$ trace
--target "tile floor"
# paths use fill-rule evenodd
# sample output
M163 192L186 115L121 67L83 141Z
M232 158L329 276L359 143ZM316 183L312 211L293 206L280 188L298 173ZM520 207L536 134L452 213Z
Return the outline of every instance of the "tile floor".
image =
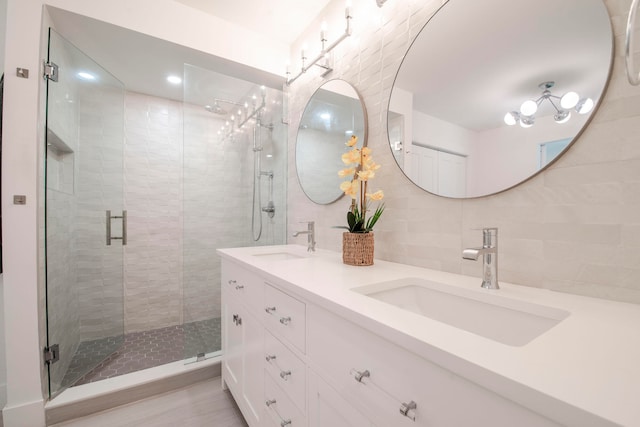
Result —
M208 353L220 350L221 346L220 338L221 334L219 317L206 320L141 332L131 333L124 336L112 337L97 340L82 342L73 357L62 383L64 387L84 384L133 372L196 356L200 353ZM97 365L96 367L87 372L91 367ZM112 351L122 345L116 352Z
M52 427L248 427L230 393L221 389L221 378L217 378L197 383L187 387L101 412L84 417L51 426Z

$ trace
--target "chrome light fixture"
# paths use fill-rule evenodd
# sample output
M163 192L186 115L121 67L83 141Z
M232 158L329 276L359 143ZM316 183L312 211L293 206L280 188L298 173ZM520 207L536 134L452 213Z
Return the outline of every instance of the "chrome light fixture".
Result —
M535 122L535 116L540 106L545 100L549 102L555 110L553 117L554 121L559 124L567 122L571 117L571 110L573 109L580 114L585 114L591 111L594 105L594 101L590 98L582 98L575 92L567 92L561 97L552 94L550 90L556 83L552 81L547 81L539 84L538 87L543 91L541 96L534 100L526 100L521 106L519 111L512 111L507 113L504 117L504 121L509 127L518 123L524 128L532 127Z
M344 40L352 34L351 19L353 19L350 3L350 0L348 0L345 10L345 15L346 27L342 35L335 41L328 46L326 45L327 41L326 34L326 24L323 23L320 33L321 50L319 54L308 62L307 49L305 44L301 51L301 68L297 75L292 77L288 64L286 70L286 86L290 85L315 65L323 69L322 78L333 71L330 52ZM318 62L324 60L322 64Z

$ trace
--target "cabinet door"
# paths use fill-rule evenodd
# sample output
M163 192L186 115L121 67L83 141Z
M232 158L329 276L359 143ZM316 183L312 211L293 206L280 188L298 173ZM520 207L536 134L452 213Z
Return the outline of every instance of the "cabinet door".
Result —
M227 295L223 295L222 311L223 349L222 347L223 371L223 376L225 381L231 390L237 394L240 390L240 383L242 375L243 338L242 325L238 320L242 316L240 305L232 298Z
M310 370L309 373L309 427L371 427L374 425L370 421L352 406L316 374Z
M243 349L242 356L243 373L242 378L242 398L247 409L245 416L249 425L254 426L260 425L260 421L262 417L262 409L264 405L264 329L258 318L245 311L242 314L242 345Z

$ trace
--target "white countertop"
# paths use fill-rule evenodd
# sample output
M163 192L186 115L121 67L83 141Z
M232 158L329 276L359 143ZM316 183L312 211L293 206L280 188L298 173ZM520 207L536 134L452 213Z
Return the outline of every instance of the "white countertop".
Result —
M551 414L571 426L606 425L640 426L640 305L609 301L500 282L501 289L496 291L482 289L478 278L376 260L374 266L358 267L343 265L340 253L322 250L308 254L305 247L297 245L285 245L226 249L217 250L220 255L263 275L268 281L335 313L439 365L543 414ZM548 331L521 347L509 346L373 299L350 290L355 287L407 277L418 277L480 292L495 292L504 297L561 309L572 314ZM302 258L275 260L254 255L280 252L299 254Z

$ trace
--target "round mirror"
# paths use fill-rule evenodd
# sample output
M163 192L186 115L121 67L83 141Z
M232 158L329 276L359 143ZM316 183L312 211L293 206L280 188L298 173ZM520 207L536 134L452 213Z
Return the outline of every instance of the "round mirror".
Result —
M359 146L366 145L367 132L365 108L359 95L353 86L342 80L331 80L322 85L313 95L306 106L298 130L296 145L296 166L299 182L307 197L317 204L329 204L340 198L343 194L339 187L343 179L338 176L338 171L344 168L341 158L346 149L345 143L353 135L358 136Z
M500 192L523 182L543 169L567 149L587 124L604 91L611 67L613 42L609 16L602 0L449 0L430 20L416 37L404 59L395 80L389 104L388 129L391 149L398 164L415 184L434 194L456 198L478 197Z

